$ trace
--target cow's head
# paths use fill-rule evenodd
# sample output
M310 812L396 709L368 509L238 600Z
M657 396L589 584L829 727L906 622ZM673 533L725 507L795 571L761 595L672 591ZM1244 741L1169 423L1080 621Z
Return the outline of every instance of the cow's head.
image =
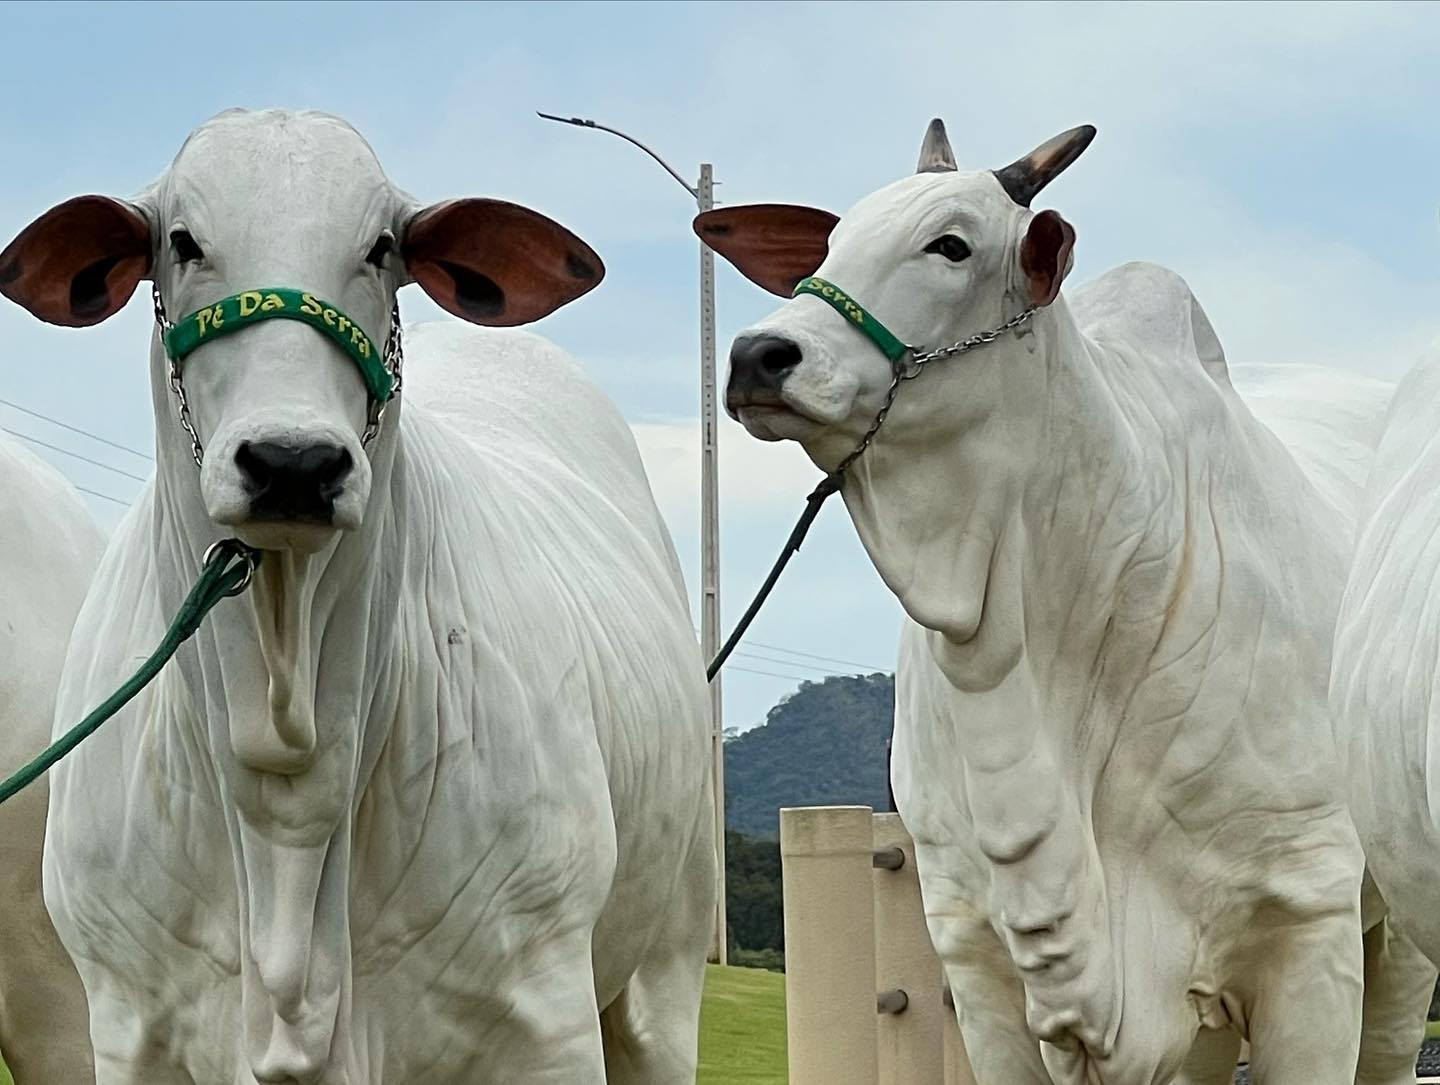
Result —
M44 321L65 326L90 326L118 312L143 278L154 282L171 321L200 312L205 337L182 364L183 387L204 457L196 484L208 517L261 548L317 549L338 531L359 526L371 496L371 456L393 438L397 412L393 402L378 441L362 443L373 403L360 366L341 341L378 356L385 351L397 289L413 280L448 311L474 324L513 325L533 321L593 288L604 274L600 260L581 240L539 213L499 200L466 198L422 207L389 182L366 141L345 122L317 113L236 111L220 114L193 133L164 177L130 202L92 194L67 201L38 218L0 254L0 291ZM169 382L169 361L157 340L152 366L162 471L195 473L189 436L182 430ZM244 307L284 304L312 307L331 332L288 319L262 319L221 335L202 312L224 298L257 291ZM264 289L288 287L314 300L270 299Z
M852 297L906 344L936 348L997 326L1026 309L1052 303L1070 266L1075 232L1055 211L1031 212L1030 199L1084 150L1096 131L1087 125L1061 134L1003 170L958 172L942 124L936 119L927 133L916 174L873 193L840 219L822 210L784 205L741 206L704 213L695 221L698 235L757 285L788 298L802 278L816 274ZM825 300L801 294L734 340L725 407L757 438L800 440L821 466L834 467L874 419L892 379L892 363ZM943 404L949 415L937 433L912 393L903 413L923 420L929 440L941 439L951 427L974 423L997 396L1022 397L1026 390L981 380L959 415L952 399ZM905 423L890 422L890 437Z

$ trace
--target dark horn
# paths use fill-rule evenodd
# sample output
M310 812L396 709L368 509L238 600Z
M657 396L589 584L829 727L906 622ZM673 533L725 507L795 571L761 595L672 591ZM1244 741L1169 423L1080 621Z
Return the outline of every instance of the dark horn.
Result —
M945 127L941 119L935 118L930 123L923 141L916 169L916 173L956 171L958 167L946 133Z
M997 179L1015 203L1028 208L1035 195L1079 157L1096 135L1096 128L1089 124L1071 129L1049 140L1021 159L995 172Z

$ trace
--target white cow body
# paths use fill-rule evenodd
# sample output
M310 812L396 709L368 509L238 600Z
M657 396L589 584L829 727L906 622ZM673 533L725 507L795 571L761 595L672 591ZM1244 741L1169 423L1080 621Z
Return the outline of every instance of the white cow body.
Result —
M248 593L219 605L159 678L54 773L44 871L46 901L87 988L98 1085L576 1085L667 1085L694 1077L701 986L715 890L704 676L677 563L628 429L613 406L556 347L525 333L447 325L413 328L407 339L404 393L374 422L379 402L355 360L323 328L278 318L242 327L233 308L230 327L184 360L185 429L158 334L151 339L150 371L157 423L157 478L116 533L78 621L58 700L57 729L109 694L159 640L214 540L233 534L264 553ZM151 277L172 316L200 311L218 328L221 298L273 287L301 292L350 345L366 341L394 372L384 333L398 287L412 281L472 323L512 325L536 319L594 286L603 272L595 253L557 223L518 205L474 197L423 207L388 182L369 147L347 124L321 114L226 112L194 132L167 173L133 202L83 196L41 217L0 254L0 289L53 323L93 323L119 308L140 277Z
M878 318L901 341L930 348L968 339L1034 307L1030 322L903 384L876 439L846 473L842 494L864 546L907 612L900 650L892 786L913 837L929 928L954 990L967 1048L980 1085L1145 1085L1230 1082L1240 1034L1248 1035L1258 1085L1387 1083L1410 1079L1434 970L1378 927L1362 948L1362 852L1350 818L1326 696L1332 632L1350 548L1354 497L1386 394L1380 385L1305 372L1242 374L1274 433L1256 419L1232 386L1219 341L1186 283L1161 267L1129 263L1064 297L1075 232L1055 211L1030 212L1034 191L1083 150L1094 130L1074 129L997 174L956 172L937 123L921 155L921 172L869 196L842 218L773 205L725 209L697 219L697 231L758 283L787 295L797 276L813 274L870 311L868 316L803 293L736 338L726 404L757 437L798 439L821 468L834 471L876 417L892 379L885 355L854 326Z
M4 723L0 725L0 778L6 778L40 752L49 742L49 726L70 631L104 547L104 537L74 490L61 475L6 437L0 437L0 596L4 601L4 617L0 624L0 704L4 704ZM54 932L41 895L40 878L48 786L42 778L0 807L0 1052L19 1085L80 1085L93 1079L89 1052L85 1044L86 1004L79 977Z
M225 796L204 766L202 703L214 714L264 706L263 688L239 698L209 674L235 627L252 623L248 598L216 612L189 653L55 774L46 887L53 912L91 992L101 1082L233 1081L245 1069L245 912L262 902L274 911L250 935L283 954L307 937L336 979L341 1006L324 1083L602 1081L595 1008L612 1003L648 956L664 961L704 934L714 854L707 818L703 682L677 568L627 429L615 410L555 347L529 334L433 324L413 330L401 442L406 473L392 483L393 516L378 539L375 565L321 581L309 631L309 667L334 683L316 710L342 699L388 741L364 752L369 778L342 839L350 899L328 902L313 933L306 914L290 914L283 868L247 895L236 887ZM119 530L80 622L59 700L58 725L99 700L164 629L182 573L155 551L156 496L148 493ZM257 600L282 563L273 557L258 572Z
M1200 1025L1242 1021L1296 983L1345 986L1349 1013L1358 1012L1361 857L1334 772L1336 757L1322 693L1348 535L1277 441L1252 419L1234 392L1205 373L1192 342L1193 298L1180 280L1158 268L1130 264L1075 292L1073 362L1053 355L1056 400L1066 403L1038 460L1050 465L1002 529L986 599L986 620L1003 626L964 645L970 658L952 663L932 632L909 620L901 643L893 772L897 803L913 835L933 937L959 994L968 1044L981 1082L1027 1081L1011 1047L997 1039L1023 1012L1043 1039L1046 1063L1056 1082L1084 1081L1084 1063L1104 1083L1166 1081L1177 1071ZM1293 939L1329 926L1333 957L1297 961ZM1022 658L1003 680L993 667L1017 648ZM1072 1029L1095 1041L1072 1052L1061 1046ZM883 510L865 508L865 524L884 520ZM1000 638L1024 631L1023 648Z
M1440 490L1435 484L1440 449L1440 362L1432 358L1420 364L1400 382L1371 473L1356 549L1337 629L1332 701L1350 765L1351 805L1375 880L1400 925L1432 959L1440 960L1440 912L1435 905L1440 869L1440 736L1435 694L1440 631L1436 607L1440 600Z

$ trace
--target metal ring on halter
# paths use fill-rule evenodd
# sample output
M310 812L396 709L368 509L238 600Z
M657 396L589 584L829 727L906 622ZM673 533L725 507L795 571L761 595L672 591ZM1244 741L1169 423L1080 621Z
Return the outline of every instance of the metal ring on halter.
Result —
M202 559L202 567L208 567L214 557L219 553L228 552L242 559L246 564L245 574L241 581L228 591L225 596L236 596L245 591L251 582L259 563L256 553L249 547L239 543L233 539L221 539L212 544L205 552Z

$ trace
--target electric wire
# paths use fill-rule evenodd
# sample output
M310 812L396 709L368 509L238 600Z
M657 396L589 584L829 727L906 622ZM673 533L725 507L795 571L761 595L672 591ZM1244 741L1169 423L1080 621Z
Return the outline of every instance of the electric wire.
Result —
M92 465L142 483L149 482L148 478L133 473L104 462L69 450L8 427L0 427L3 431L35 445Z
M4 398L0 398L0 404L81 435L88 437L101 443L153 462L153 455L98 435L68 423L59 420Z

